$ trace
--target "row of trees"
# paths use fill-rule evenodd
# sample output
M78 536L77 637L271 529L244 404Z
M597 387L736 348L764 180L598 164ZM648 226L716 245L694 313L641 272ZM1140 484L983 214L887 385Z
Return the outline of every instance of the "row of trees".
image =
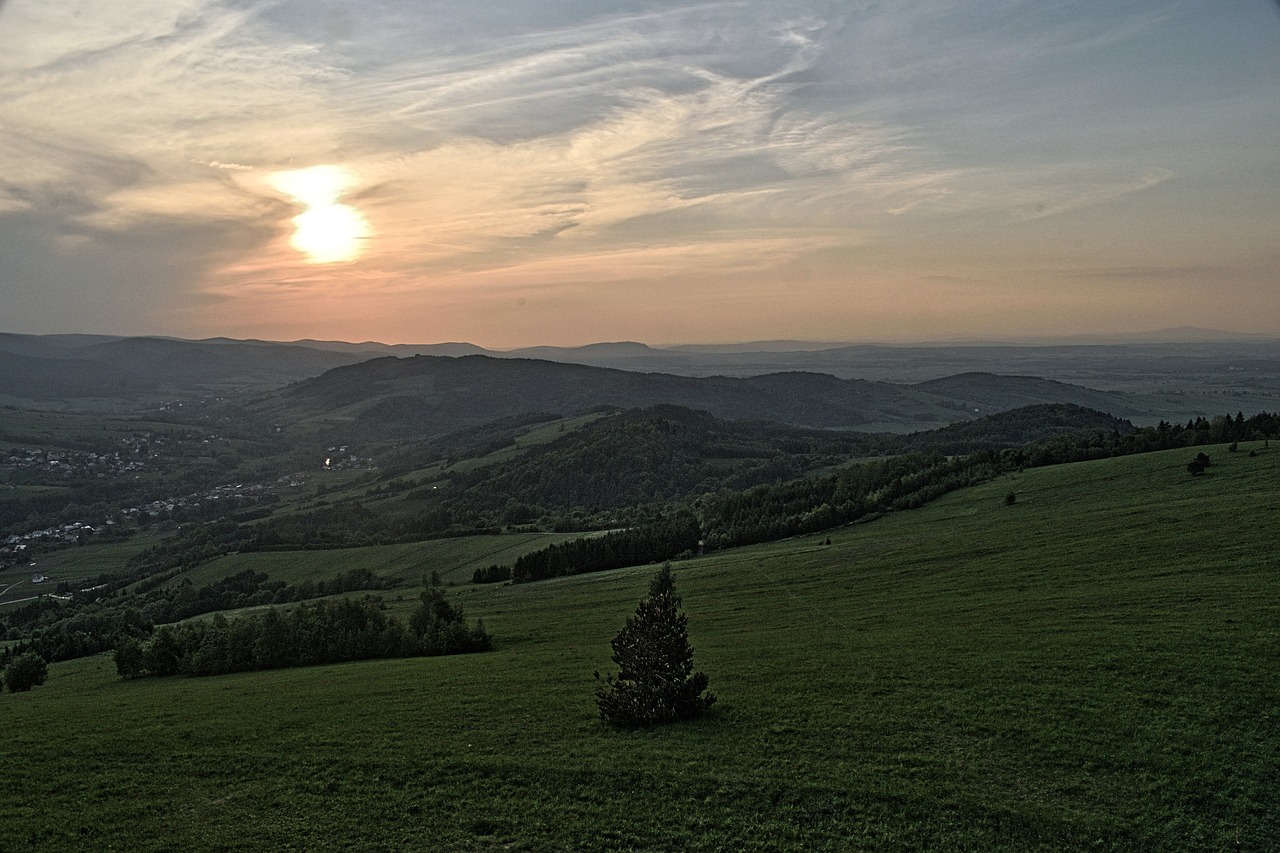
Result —
M593 571L598 571L665 560L684 553L696 553L700 540L700 528L696 517L688 512L680 512L668 520L639 528L616 531L595 537L583 538L549 546L518 558L511 570L511 579L518 581L538 580Z
M306 603L285 611L272 608L229 621L219 613L209 619L159 627L148 641L128 636L121 638L115 652L116 671L124 678L176 675L200 676L378 658L454 654L489 650L492 641L482 622L468 623L462 608L449 604L439 590L427 589L406 625L374 598L343 598Z
M969 457L916 456L898 457L851 466L831 475L758 486L745 491L708 494L662 521L595 537L587 537L553 545L520 557L510 569L497 565L475 571L472 582L529 581L662 561L695 554L702 548L716 549L761 542L828 529L878 512L915 507L943 493L994 476L998 462L988 454Z
M379 577L366 568L357 568L330 579L305 581L295 584L269 580L267 574L247 570L196 589L188 580L175 585L161 586L175 575L175 569L136 585L133 593L125 598L107 597L74 603L71 607L45 597L13 611L9 616L9 630L25 638L0 651L0 667L22 652L33 651L49 661L61 661L112 650L123 636L142 637L151 633L154 625L180 621L208 613L257 606L287 604L351 592L388 589L401 584L401 579Z
M715 549L763 542L824 530L888 510L912 508L946 492L990 478L998 470L990 454L977 454L965 457L923 456L904 456L853 465L829 475L758 487L743 492L706 495L696 506L707 547Z
M331 579L307 580L293 585L280 580L271 581L266 573L248 569L197 589L186 580L179 584L144 592L139 595L145 617L157 624L179 621L207 613L273 604L286 604L350 592L390 589L402 583L400 578L377 576L369 568L355 568L342 573Z
M135 605L114 603L110 605L96 603L66 611L65 606L57 602L41 599L24 607L24 615L31 617L39 627L26 627L27 637L0 650L0 667L26 653L34 653L51 662L73 659L111 650L122 635L145 636L154 626ZM18 613L11 614L11 632L21 633L24 629L19 627Z

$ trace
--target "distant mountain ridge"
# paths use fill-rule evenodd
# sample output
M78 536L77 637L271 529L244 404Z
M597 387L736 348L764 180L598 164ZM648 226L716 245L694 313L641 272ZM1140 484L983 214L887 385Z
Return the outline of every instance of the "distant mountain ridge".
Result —
M554 411L568 416L604 407L639 408L668 404L706 411L724 420L765 420L805 427L901 432L933 428L996 411L1037 403L1075 403L1116 413L1131 407L1123 396L1036 378L971 374L951 385L917 386L839 378L819 373L789 372L750 377L692 377L639 372L526 359L500 359L479 355L456 358L417 356L408 359L382 358L338 368L263 398L256 406L263 413L284 421L325 421L348 424L352 430L388 438L440 434L532 411Z
M34 336L0 333L0 395L40 401L74 398L129 398L160 394L183 395L231 390L245 386L267 388L318 374L362 357L292 345L252 341L191 341L158 337L62 336Z
M746 378L780 374L819 374L836 379L913 386L925 409L894 407L826 415L828 420L877 424L893 430L936 426L938 397L968 405L967 417L1014 403L1069 402L1101 409L1144 423L1247 410L1253 412L1280 408L1280 341L1260 336L1223 335L1235 340L1131 343L908 345L815 343L799 341L769 341L735 345L693 345L663 349L632 341L608 342L578 347L534 347L497 353L464 341L419 345L306 340L287 342L217 338L193 341L169 337L128 337L93 335L25 335L0 333L0 400L50 402L92 398L126 403L143 399L256 394L320 375L330 369L391 356L488 357L494 360L539 361L689 378ZM1149 337L1216 338L1220 333L1185 328ZM956 379L969 374L1007 377L990 394L981 381ZM683 392L679 400L650 396L634 404L698 403ZM1036 380L1056 381L1070 388L1034 384ZM833 402L814 401L811 407L832 409ZM1020 391L1014 377L1032 382ZM738 404L734 416L750 407Z

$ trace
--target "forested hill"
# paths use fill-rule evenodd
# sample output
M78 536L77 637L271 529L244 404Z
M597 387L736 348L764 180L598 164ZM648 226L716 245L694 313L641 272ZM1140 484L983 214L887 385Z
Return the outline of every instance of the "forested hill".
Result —
M704 412L664 404L647 410L627 410L604 417L501 464L483 467L454 477L444 498L451 503L491 510L514 504L560 509L584 507L592 511L682 499L701 492L734 489L794 478L819 468L840 464L852 457L880 453L891 444L892 436L795 428L767 422L727 422Z
M476 432L490 439L479 455L413 472L431 450L431 441L405 454L396 470L385 470L379 483L296 510L246 518L244 522L194 526L160 549L149 571L168 571L183 561L231 551L280 550L405 542L513 527L562 532L657 525L659 542L672 532L690 536L681 508L720 506L735 517L702 516L721 543L752 541L845 523L880 507L905 506L990 474L1003 455L987 453L965 461L968 451L1019 450L1004 461L1013 466L1113 454L1134 431L1133 425L1102 413L1059 404L1031 407L915 436L807 429L763 422L725 421L708 414L673 406L613 412L521 449L514 442L521 429L515 422ZM868 466L879 473L876 487L857 486L868 493L893 486L869 503L857 502L838 489L837 472ZM750 520L757 499L771 494L782 502L759 519ZM509 443L489 452L504 432ZM755 496L738 503L731 496L749 493ZM661 556L662 560L686 549L683 545Z
M1048 440L1057 436L1129 435L1136 429L1131 422L1099 411L1072 404L1040 404L998 413L971 421L953 424L946 427L894 438L893 446L899 452L933 451L951 454L1018 447Z
M970 381L953 388L942 385L935 388L843 379L817 373L781 373L743 378L674 376L523 359L495 359L483 356L447 357L419 356L407 359L383 358L338 368L286 388L259 403L262 413L288 421L337 416L363 433L391 437L435 435L531 411L554 411L568 416L604 406L631 408L670 404L705 410L720 418L764 420L808 427L903 432L932 428L1002 410L1035 403L1081 403L1126 416L1133 406L1125 396L1029 377L982 376L980 384Z
M1049 404L1019 409L933 431L905 436L795 428L767 422L726 422L703 412L667 405L645 410L628 410L604 417L513 459L453 476L447 490L422 493L454 507L467 507L479 512L504 509L515 517L498 517L498 521L519 523L530 520L535 509L539 512L583 508L594 512L646 503L679 500L702 493L744 489L760 484L780 482L846 463L850 458L933 452L956 454L1024 446L1062 436L1076 438L1132 434L1134 425L1105 413L1065 404Z
M1025 375L998 375L987 372L968 372L915 384L909 387L948 398L967 401L984 413L1040 404L1057 403L1070 404L1098 410L1115 412L1117 395L1072 384Z

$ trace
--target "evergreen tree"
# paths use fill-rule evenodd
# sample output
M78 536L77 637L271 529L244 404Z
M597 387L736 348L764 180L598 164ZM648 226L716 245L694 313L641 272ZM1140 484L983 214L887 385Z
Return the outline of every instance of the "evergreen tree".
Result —
M687 618L681 611L681 601L675 590L670 565L666 563L651 581L648 596L641 600L635 613L612 640L613 658L620 671L601 680L595 692L601 719L618 728L632 728L693 718L707 710L716 700L715 694L707 693L708 675L693 672L692 649L687 638Z

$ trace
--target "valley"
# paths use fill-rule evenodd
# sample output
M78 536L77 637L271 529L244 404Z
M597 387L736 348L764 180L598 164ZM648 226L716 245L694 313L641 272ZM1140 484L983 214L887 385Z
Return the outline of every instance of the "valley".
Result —
M960 373L904 385L806 373L697 377L473 354L370 359L283 381L264 367L247 384L210 388L208 372L164 392L12 401L0 414L0 655L38 654L49 662L47 683L1 697L9 760L0 795L13 818L0 827L0 848L29 849L223 847L506 849L1205 849L1235 842L1260 851L1280 843L1269 802L1280 754L1274 731L1277 605L1271 543L1277 538L1280 417L1255 410L1154 421L1153 397L1021 375ZM609 641L661 562L674 567L698 659L720 700L705 718L669 727L618 733L597 720L591 673L608 669ZM390 647L332 653L310 667L233 652L244 631L338 616L384 624ZM446 657L421 634L422 603L436 601L480 621L493 650ZM160 635L201 646L156 667Z

